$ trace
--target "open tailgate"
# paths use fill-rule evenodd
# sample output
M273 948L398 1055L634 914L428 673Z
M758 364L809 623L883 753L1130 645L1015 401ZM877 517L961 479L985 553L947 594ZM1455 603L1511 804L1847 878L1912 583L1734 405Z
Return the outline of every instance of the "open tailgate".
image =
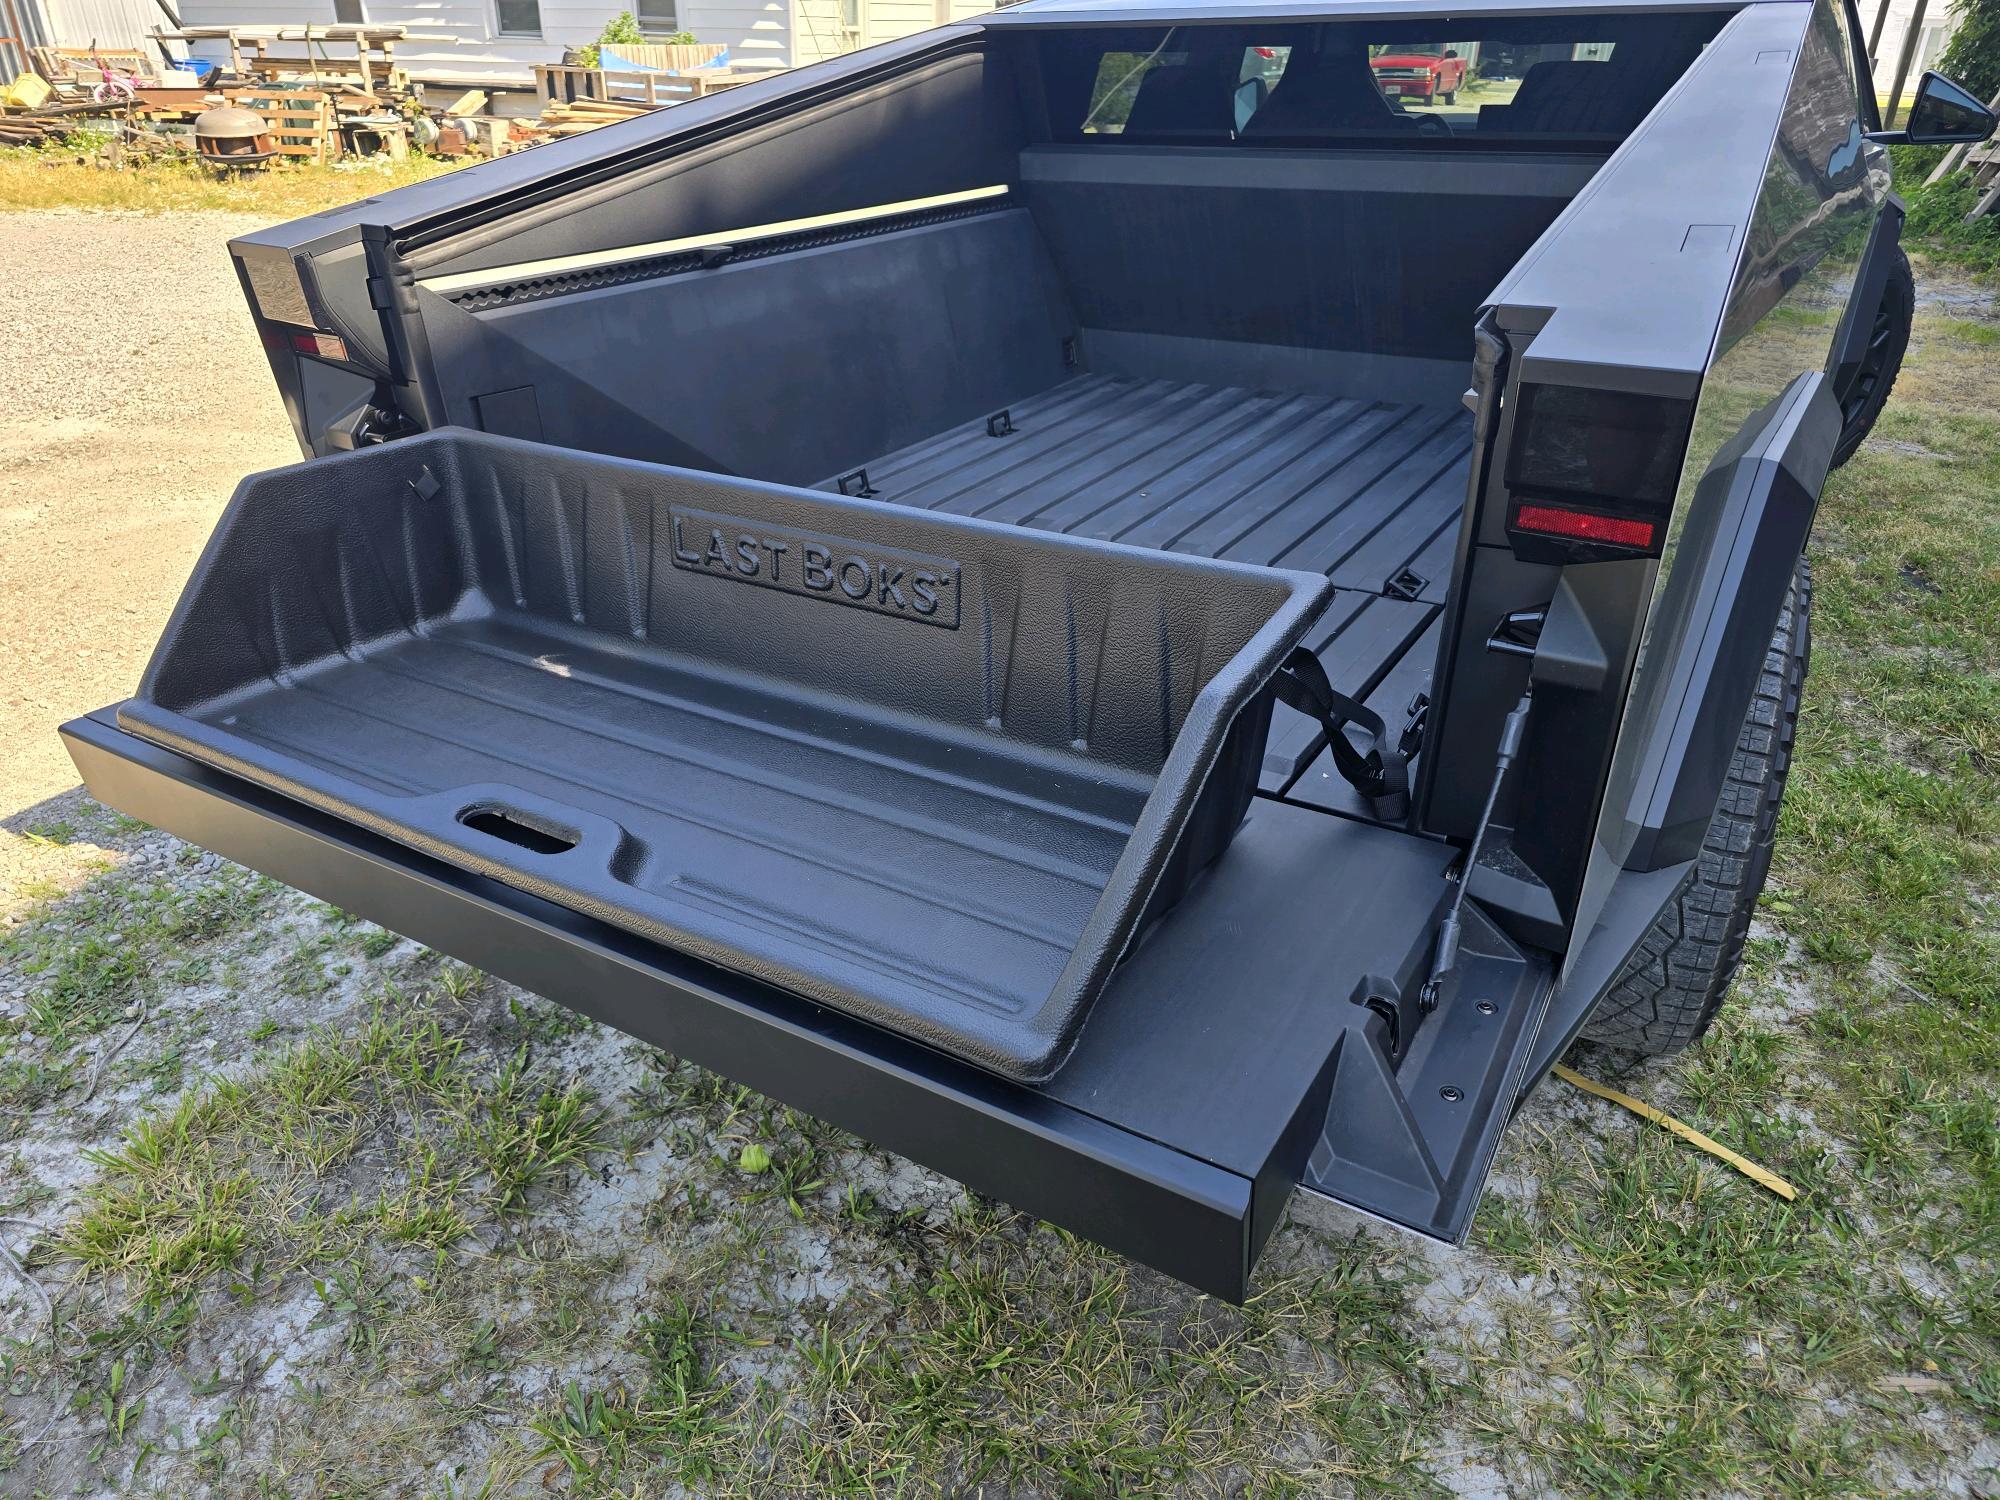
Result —
M133 700L64 726L84 782L103 801L828 1119L1223 1296L1242 1297L1257 1254L1299 1182L1429 1233L1455 1239L1468 1221L1547 998L1547 965L1490 931L1469 943L1460 981L1419 1031L1415 1007L1456 850L1394 829L1254 794L1279 672L1333 592L1324 578L1148 551L447 429L250 478L231 503Z

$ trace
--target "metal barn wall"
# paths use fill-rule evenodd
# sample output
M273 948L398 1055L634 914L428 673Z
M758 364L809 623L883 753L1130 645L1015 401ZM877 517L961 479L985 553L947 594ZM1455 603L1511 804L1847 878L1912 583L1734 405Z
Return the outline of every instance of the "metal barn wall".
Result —
M94 44L106 47L144 47L158 55L149 38L155 27L168 24L154 0L15 0L30 45L85 47Z

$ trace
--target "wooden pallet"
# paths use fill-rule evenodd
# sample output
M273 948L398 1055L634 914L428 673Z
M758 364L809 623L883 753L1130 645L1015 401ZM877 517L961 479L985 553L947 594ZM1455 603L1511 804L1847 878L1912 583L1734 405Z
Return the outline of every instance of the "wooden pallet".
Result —
M230 92L231 102L262 115L271 127L275 151L284 158L324 164L340 154L339 139L335 128L332 96L318 91L290 91L265 95L246 90Z
M2000 209L2000 143L1990 141L1982 145L1968 149L1965 159L1965 165L1971 173L1975 186L1980 189L1980 196L1964 222L1968 223Z

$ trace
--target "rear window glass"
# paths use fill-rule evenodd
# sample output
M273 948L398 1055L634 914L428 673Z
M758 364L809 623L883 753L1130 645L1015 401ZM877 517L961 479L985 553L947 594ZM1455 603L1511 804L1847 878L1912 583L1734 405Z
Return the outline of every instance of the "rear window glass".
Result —
M1229 25L1051 32L1039 39L1052 133L1059 141L1450 148L1500 144L1512 149L1607 149L1631 133L1726 19L1721 13L1637 14L1629 13L1420 21L1359 20L1311 25Z

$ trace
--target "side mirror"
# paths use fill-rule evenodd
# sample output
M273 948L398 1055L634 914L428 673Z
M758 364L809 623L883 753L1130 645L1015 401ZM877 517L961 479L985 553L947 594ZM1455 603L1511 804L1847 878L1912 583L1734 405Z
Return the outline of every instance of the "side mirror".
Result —
M1992 136L1999 121L1993 111L1961 86L1932 70L1923 73L1901 129L1870 132L1867 139L1880 144L1936 145L1979 144Z

